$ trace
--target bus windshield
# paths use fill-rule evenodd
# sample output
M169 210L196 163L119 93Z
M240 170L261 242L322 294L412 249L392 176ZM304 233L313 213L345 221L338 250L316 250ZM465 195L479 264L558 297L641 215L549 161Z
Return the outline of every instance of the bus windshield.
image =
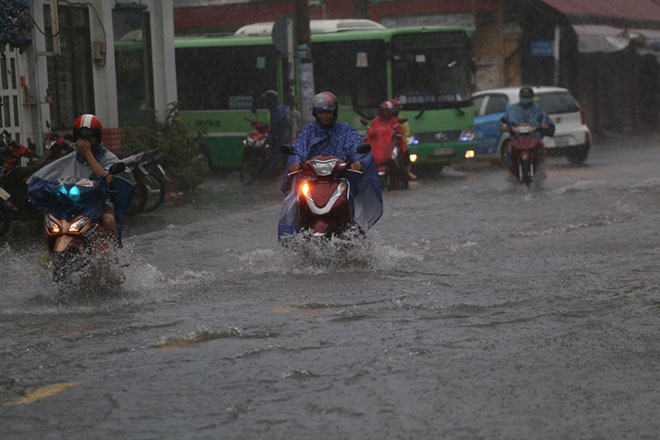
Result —
M407 108L420 107L432 107L451 106L452 102L462 101L468 94L469 89L470 69L467 46L468 42L464 33L454 32L444 32L442 33L417 33L396 35L392 37L392 83L393 95Z
M314 59L314 77L316 90L331 90L338 98L340 105L350 105L360 113L373 113L370 109L377 111L380 103L387 98L386 65L385 44L383 40L360 40L320 42L312 44L312 52Z

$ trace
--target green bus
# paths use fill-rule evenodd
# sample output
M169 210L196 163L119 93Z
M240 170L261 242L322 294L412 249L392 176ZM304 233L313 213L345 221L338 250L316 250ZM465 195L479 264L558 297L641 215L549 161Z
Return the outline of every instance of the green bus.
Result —
M431 166L438 167L473 156L475 147L473 107L471 100L466 98L471 88L472 66L469 39L465 29L456 27L413 27L390 29L382 27L364 30L318 30L320 19L312 29L312 52L314 67L314 84L317 91L328 90L336 95L340 103L339 119L350 123L362 133L367 129L361 121L375 117L382 101L396 97L402 105L401 116L407 118L411 129L410 150L415 167ZM250 119L267 122L268 115L259 98L267 89L276 89L283 97L289 89L287 57L276 50L269 36L228 36L222 37L177 38L175 43L178 92L185 121L192 127L205 130L207 134L205 143L210 163L214 168L239 169L242 161L242 140L251 128ZM327 20L336 23L342 20Z

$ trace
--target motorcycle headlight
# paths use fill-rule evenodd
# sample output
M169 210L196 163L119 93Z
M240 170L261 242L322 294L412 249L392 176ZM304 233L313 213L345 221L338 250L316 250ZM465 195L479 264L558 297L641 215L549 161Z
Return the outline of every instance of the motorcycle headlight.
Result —
M253 138L252 137L248 137L244 142L244 146L245 145L248 147L253 147L255 143Z
M310 188L309 189L309 184L310 183L306 182L302 184L300 188L300 192L306 197L308 196Z
M331 159L329 160L312 160L311 163L316 175L321 176L326 176L331 175L333 170L335 166L339 161L339 159Z
M69 228L69 232L72 233L77 233L81 231L90 221L90 219L86 217L82 217L71 224Z
M471 141L475 139L475 134L474 127L470 127L470 128L465 129L460 133L458 141L462 142L467 142Z
M264 147L267 141L267 139L266 137L262 137L254 143L255 147L260 148Z
M45 220L47 232L50 234L59 234L61 231L60 225L51 219L47 217L46 218L46 222Z

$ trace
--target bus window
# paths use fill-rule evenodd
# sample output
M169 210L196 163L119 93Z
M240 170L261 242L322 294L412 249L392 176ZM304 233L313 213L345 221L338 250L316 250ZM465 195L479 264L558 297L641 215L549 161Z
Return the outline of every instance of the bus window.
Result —
M176 58L178 85L178 96L185 110L232 110L249 109L262 105L259 98L267 89L277 89L277 69L278 57L273 46L256 45L254 46L239 46L184 48L176 49ZM286 62L282 67L286 79Z
M378 109L380 103L387 99L385 43L381 40L355 40L351 41L338 41L313 43L312 52L314 60L314 73L315 87L317 91L326 90L330 91L338 97L340 105L349 105L358 111L370 113L369 109Z
M466 38L462 34L454 33L444 33L440 35L427 33L419 33L393 36L392 41L393 50L392 57L392 79L393 93L395 97L405 96L409 104L461 100L468 94L469 86L469 73L470 65L468 55Z

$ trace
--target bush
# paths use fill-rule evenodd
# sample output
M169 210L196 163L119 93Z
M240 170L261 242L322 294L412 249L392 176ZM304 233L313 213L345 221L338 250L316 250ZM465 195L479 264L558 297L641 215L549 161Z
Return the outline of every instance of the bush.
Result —
M180 114L181 104L177 102L169 103L164 123L158 120L156 111L152 111L149 126L127 126L123 127L122 149L126 151L143 150L158 148L163 152L163 157L160 162L173 182L174 187L181 191L192 191L203 182L209 170L207 162L201 150L203 137L206 133L189 130L183 122Z

